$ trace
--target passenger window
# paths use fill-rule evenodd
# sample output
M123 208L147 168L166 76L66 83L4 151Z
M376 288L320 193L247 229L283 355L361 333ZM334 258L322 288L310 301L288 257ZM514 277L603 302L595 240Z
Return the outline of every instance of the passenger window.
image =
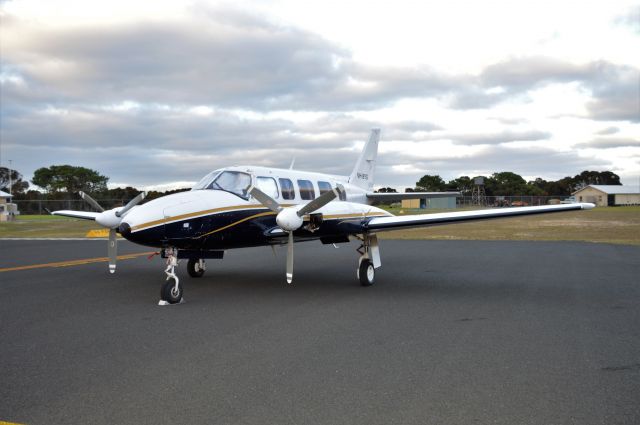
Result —
M315 193L313 185L311 181L305 180L299 180L297 181L301 197L304 200L311 200L315 199Z
M295 199L295 192L293 184L291 180L286 178L280 178L279 180L283 199L287 200L291 200Z
M257 177L256 182L258 190L259 189L266 194L275 199L279 197L278 189L276 183L274 179L269 177Z
M323 181L318 181L319 195L323 195L324 193L332 191L332 188L330 183Z

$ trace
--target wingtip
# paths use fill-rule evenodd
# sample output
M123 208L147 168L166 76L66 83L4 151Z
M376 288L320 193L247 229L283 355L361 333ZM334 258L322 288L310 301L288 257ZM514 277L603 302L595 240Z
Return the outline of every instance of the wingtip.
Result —
M596 205L592 203L581 203L581 205L582 209L587 210L589 210L595 208Z

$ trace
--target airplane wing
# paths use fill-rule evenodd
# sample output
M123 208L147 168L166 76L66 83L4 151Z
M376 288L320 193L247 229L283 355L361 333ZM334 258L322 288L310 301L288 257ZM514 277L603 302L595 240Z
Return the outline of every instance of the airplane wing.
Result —
M368 192L366 195L367 199L372 201L393 202L400 201L405 199L432 198L453 197L457 197L461 196L460 192L418 192L396 193L378 193Z
M500 208L470 211L440 213L417 215L396 216L388 217L376 217L357 223L352 222L344 224L343 228L350 233L361 232L375 232L399 229L400 228L423 227L459 223L457 222L475 221L489 219L511 217L558 212L593 208L596 205L588 203L577 203L573 204L566 204L545 206L527 207Z
M88 220L95 220L100 213L96 212L77 211L69 210L60 210L58 211L51 212L52 215L57 215L76 218Z

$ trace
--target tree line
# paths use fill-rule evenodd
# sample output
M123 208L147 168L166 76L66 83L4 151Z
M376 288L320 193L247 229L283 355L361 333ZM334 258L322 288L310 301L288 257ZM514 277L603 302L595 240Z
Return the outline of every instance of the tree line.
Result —
M8 168L0 166L0 189L9 193L9 182L11 182L11 192L16 200L43 199L63 199L82 191L96 195L104 199L131 199L141 191L133 187L108 189L107 185L109 178L92 169L68 165L54 165L37 169L31 182L43 189L45 193L29 189L30 185L17 170L11 170L11 177ZM514 172L498 172L488 176L476 176L484 179L485 191L488 196L526 195L531 196L567 196L588 184L613 185L621 185L619 176L610 171L584 171L573 177L568 176L556 181L549 181L539 178L529 182ZM424 175L416 182L415 187L405 189L405 191L458 191L464 196L471 196L475 177L463 176L446 182L438 175ZM147 193L147 198L153 199L167 194L188 190L189 188L161 192L151 191ZM378 192L397 192L393 188L383 187Z
M136 196L142 190L132 187L108 189L107 185L109 178L92 169L77 166L65 165L55 165L48 167L43 167L36 170L31 182L43 189L45 193L35 190L29 190L29 182L23 180L23 175L16 170L11 170L11 178L9 178L9 169L5 167L0 167L0 189L9 193L9 184L11 180L11 192L16 200L65 199L81 191L92 194L99 199L127 200ZM148 191L146 199L152 199L172 193L189 190L189 188L161 192L157 191Z
M500 172L494 173L490 176L478 176L474 177L462 176L446 182L438 175L425 175L418 180L413 188L406 188L404 192L423 191L458 191L464 196L471 196L476 177L483 177L486 196L517 196L521 195L532 196L567 196L583 187L593 184L604 185L621 185L620 176L610 171L585 171L572 177L568 176L556 181L548 181L538 177L532 181L527 181L521 176L512 172ZM388 187L378 190L382 192L396 191Z

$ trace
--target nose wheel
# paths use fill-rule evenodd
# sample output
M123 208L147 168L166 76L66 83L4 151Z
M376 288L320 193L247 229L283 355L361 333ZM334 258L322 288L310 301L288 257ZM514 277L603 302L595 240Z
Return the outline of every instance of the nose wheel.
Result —
M177 280L175 283L171 280L169 280L163 284L161 288L161 300L169 304L176 304L182 301L183 290L181 286Z

